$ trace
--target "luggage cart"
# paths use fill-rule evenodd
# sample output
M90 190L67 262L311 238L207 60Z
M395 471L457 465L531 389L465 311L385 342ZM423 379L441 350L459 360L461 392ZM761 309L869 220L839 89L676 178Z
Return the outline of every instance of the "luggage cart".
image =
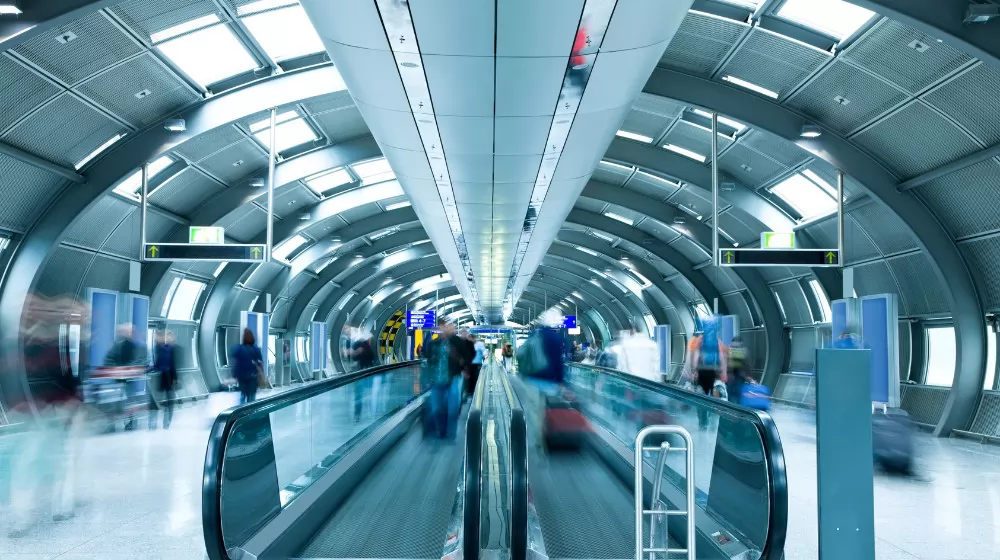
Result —
M91 369L84 385L84 401L104 415L106 419L106 428L109 433L115 431L119 422L123 422L125 431L133 430L138 426L137 415L149 409L149 396L147 386L147 368L143 366L106 366Z

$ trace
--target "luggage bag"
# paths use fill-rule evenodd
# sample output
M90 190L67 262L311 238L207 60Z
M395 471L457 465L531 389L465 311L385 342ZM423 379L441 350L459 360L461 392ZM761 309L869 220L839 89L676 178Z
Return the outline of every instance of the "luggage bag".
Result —
M770 410L771 404L771 394L770 389L766 386L759 384L749 382L744 385L740 400L741 405L759 410L766 411Z
M579 409L577 405L561 395L557 396L546 395L545 400L545 407L543 423L543 438L546 449L579 449L590 430L589 422Z
M873 457L876 464L886 471L891 473L908 474L912 472L914 455L914 440L915 426L907 412L900 409L888 409L884 414L880 412L873 414L872 423L873 435Z

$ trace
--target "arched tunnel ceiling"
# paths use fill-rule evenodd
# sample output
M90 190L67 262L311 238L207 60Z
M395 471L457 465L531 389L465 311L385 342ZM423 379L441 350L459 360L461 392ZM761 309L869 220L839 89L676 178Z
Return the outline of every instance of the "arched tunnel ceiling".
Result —
M603 232L635 255L656 254L647 265L677 271L649 278L686 324L692 302L720 295L724 305L733 290L752 292L766 322L775 305L768 288L810 271L762 270L759 278L705 278L704 255L698 256L708 228L703 208L710 179L708 166L654 146L670 143L703 153L710 135L700 128L695 106L717 111L747 127L720 142L725 206L719 222L730 240L749 245L761 230L795 227L808 243L828 247L837 230L830 220L799 223L795 210L771 192L781 181L807 169L832 182L834 165L848 172L847 260L855 269L858 293L898 292L903 313L911 317L954 316L960 352L949 410L963 408L983 371L983 310L1000 311L1000 274L993 261L1000 223L993 201L1000 169L996 115L1000 78L997 25L963 26L958 19L966 3L954 0L941 3L863 0L855 3L882 13L840 44L797 28L793 40L771 29L775 2L756 15L706 0L690 12L621 128L651 138L653 145L616 138L604 159L630 168L619 183L611 166L603 165L572 212L570 233ZM247 125L270 107L295 108L314 128L323 147L289 156L278 164L279 239L302 233L311 239L309 248L260 290L295 306L287 281L307 274L333 250L332 235L341 235L349 252L372 241L354 239L415 221L412 209L386 210L392 200L359 206L355 215L323 213L330 206L302 182L313 174L380 155L335 69L323 65L259 79L253 75L217 88L209 95L168 63L154 73L146 63L163 57L149 40L154 14L135 11L135 2L54 2L32 7L20 21L0 20L0 37L31 21L37 26L2 43L9 121L0 121L0 165L7 204L0 212L0 232L12 241L0 258L6 265L0 297L0 317L6 325L19 323L32 290L77 293L86 285L123 286L129 260L135 260L138 219L134 201L109 191L141 163L171 154L170 180L151 196L150 234L172 236L189 224L223 223L242 241L257 237L258 193L248 188L249 179L260 176L267 155ZM158 79L169 98L153 90L154 106L103 102L101 87L116 87L126 69L141 83ZM73 69L61 64L55 34L78 30L80 54L88 63ZM95 25L113 36L137 38L120 52L89 41ZM774 101L723 82L734 73L778 93ZM76 170L75 159L116 133L127 134L112 148ZM14 370L21 370L16 329L4 329L4 353ZM154 293L169 267L144 265L142 292ZM221 19L231 23L235 3L192 1L196 11L227 8ZM839 296L839 278L832 270L815 274L828 295ZM187 131L178 135L162 130L162 119L180 114L187 120ZM802 125L811 120L826 129L818 140L799 139ZM604 214L633 213L638 219L627 233ZM66 150L30 141L60 129ZM214 267L174 267L174 271L211 280ZM765 52L778 48L788 55L780 65L769 64ZM669 222L682 212L689 218L683 228ZM957 426L962 420L947 413L942 425ZM263 60L267 75L278 70L273 60ZM57 127L68 118L76 125L71 132ZM656 240L656 253L642 243L647 237ZM60 270L83 271L67 279ZM667 229L688 229L682 238Z

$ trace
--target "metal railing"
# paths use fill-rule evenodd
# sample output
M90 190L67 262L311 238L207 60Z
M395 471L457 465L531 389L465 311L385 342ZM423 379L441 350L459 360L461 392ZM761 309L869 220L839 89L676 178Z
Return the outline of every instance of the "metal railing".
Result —
M680 426L662 425L643 428L638 434L635 441L635 528L636 560L642 560L647 553L649 560L656 560L658 555L685 554L689 560L696 560L695 486L693 440L689 432ZM667 502L661 499L661 486L668 454L674 452L684 453L686 457L686 510L670 510ZM670 516L686 516L686 548L670 548L667 521ZM656 464L649 509L645 506L645 485L643 456L645 452L657 453ZM684 447L672 447L666 440L657 447L643 445L649 435L676 435L685 441ZM649 546L643 546L644 518L649 515Z

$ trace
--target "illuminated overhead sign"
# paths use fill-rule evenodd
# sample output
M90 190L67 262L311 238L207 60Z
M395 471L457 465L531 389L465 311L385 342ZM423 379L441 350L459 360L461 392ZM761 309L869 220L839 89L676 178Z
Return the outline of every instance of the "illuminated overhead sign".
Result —
M728 248L720 250L721 265L733 267L744 266L788 266L811 267L836 267L841 265L840 251L827 249L742 249Z
M206 226L189 226L189 243L196 244L211 244L220 245L225 243L224 236L224 228L220 227Z
M407 330L424 329L433 329L436 325L436 310L417 311L409 310L407 312Z
M765 249L795 249L795 234L790 232L786 233L780 232L761 232L761 247Z
M568 315L563 318L562 328L569 329L573 329L577 328L577 317L574 315Z
M266 246L262 244L194 244L172 243L145 243L143 253L145 261L215 261L238 262L263 262L266 255Z

